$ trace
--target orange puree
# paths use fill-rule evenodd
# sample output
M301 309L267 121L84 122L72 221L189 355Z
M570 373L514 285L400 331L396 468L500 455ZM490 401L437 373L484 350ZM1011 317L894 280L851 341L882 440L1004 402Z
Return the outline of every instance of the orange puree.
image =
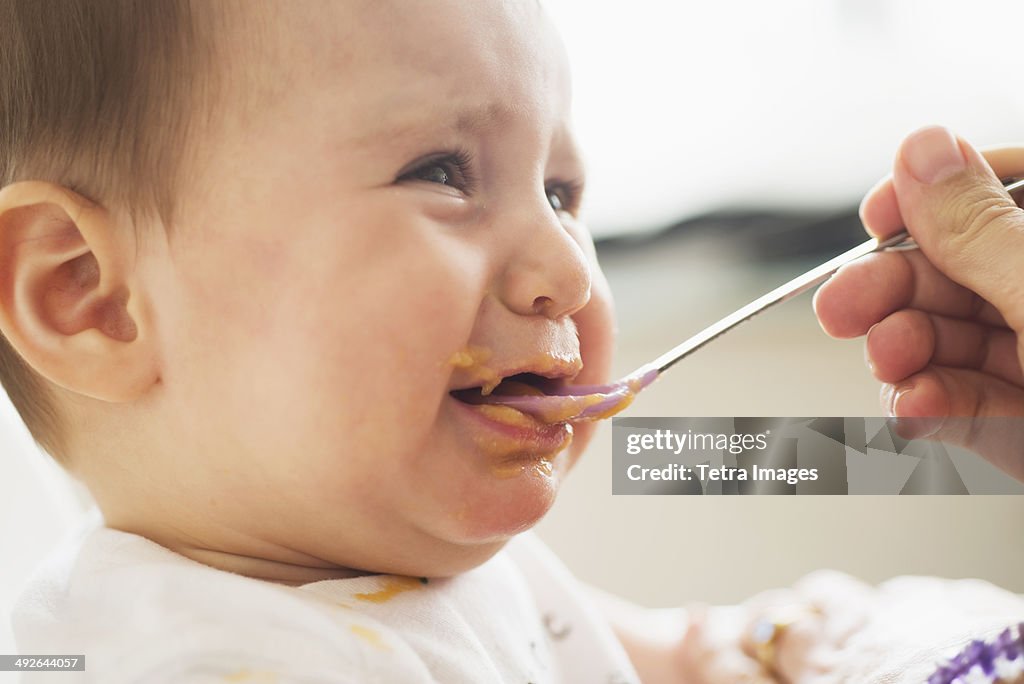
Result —
M507 436L480 436L473 440L480 454L495 460L493 470L495 474L510 477L521 472L527 465L536 465L536 458L541 457L544 461L568 447L573 437L572 425L567 425L564 437L558 445L548 454L538 454L532 458L527 458L528 463L524 463L524 457L529 455L523 450L528 448L521 439ZM481 409L484 415L499 422L515 426L535 427L540 423L535 419L509 407L481 405L476 409ZM519 414L519 417L512 417L511 413Z
M578 415L587 408L603 401L607 395L595 394L590 395L560 397L559 406L539 412L537 418L546 423L553 423L565 421Z
M608 394L572 395L558 397L558 404L549 408L543 406L540 411L530 412L539 420L550 423L572 420L576 420L585 422L602 420L618 414L631 404L642 387L643 377L630 378L625 388ZM599 412L591 415L579 416L588 408L606 401L615 394L619 395L614 402Z
M575 356L571 355L559 356L551 354L544 354L535 358L530 364L533 372L541 374L545 372L571 365L577 373L582 367L582 363Z
M489 348L480 346L468 346L464 349L456 352L447 360L449 364L466 372L471 382L480 382L482 386L481 393L486 397L501 382L501 378L495 371L483 364L490 358L492 353Z
M469 346L462 350L455 352L449 359L448 363L454 367L463 368L471 368L484 361L490 358L491 353L489 349L484 347Z
M384 586L377 591L369 593L358 593L353 596L357 599L373 603L385 603L401 593L421 588L423 582L417 578L401 576L392 576L384 579Z
M537 421L522 412L508 406L496 405L482 404L476 407L478 411L488 418L504 424L522 427L536 427Z
M478 439L474 440L481 454L487 456L494 458L498 458L507 457L512 458L523 453L524 447L522 441L510 438L489 438L487 439ZM572 440L573 434L569 431L562 442L552 450L551 454L557 453L568 447Z
M498 372L485 363L491 359L492 351L487 347L471 345L449 356L448 364L465 371L469 381L481 383L481 393L484 397L490 394L503 382ZM571 353L566 352L560 355L554 354L541 354L526 362L523 367L529 368L530 372L540 375L556 370L573 369L577 374L582 367L582 363ZM502 386L503 393L514 395L530 394L541 395L541 391L523 383L509 381Z
M635 391L625 394L619 401L608 408L604 411L592 417L588 417L588 420L593 420L593 421L606 419L620 412L629 406L636 396Z

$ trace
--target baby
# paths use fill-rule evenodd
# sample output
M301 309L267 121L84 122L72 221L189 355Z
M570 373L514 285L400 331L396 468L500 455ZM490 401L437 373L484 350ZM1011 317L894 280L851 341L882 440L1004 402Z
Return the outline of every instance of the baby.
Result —
M570 76L560 39L535 0L377 0L373 2L125 2L8 0L0 4L0 159L0 378L33 435L93 496L99 508L31 580L14 614L15 632L21 654L85 654L85 682L483 682L616 684L643 681L765 681L769 673L742 644L747 613L720 613L690 630L682 610L652 614L606 597L598 603L527 530L545 514L591 435L592 425L540 421L515 410L477 404L482 392L607 382L614 339L611 297L579 213L585 175L570 125Z
M187 677L339 682L633 682L638 678L621 646L559 564L530 537L498 551L545 515L593 426L541 422L511 410L489 411L455 398L451 392L511 376L590 385L608 380L614 325L609 291L578 213L585 179L570 124L570 72L558 37L536 1L209 3L66 2L45 12L32 2L3 3L4 85L4 187L0 194L1 316L6 388L35 436L93 494L102 516L84 530L75 550L37 577L14 615L20 653L85 653L89 681L193 681Z

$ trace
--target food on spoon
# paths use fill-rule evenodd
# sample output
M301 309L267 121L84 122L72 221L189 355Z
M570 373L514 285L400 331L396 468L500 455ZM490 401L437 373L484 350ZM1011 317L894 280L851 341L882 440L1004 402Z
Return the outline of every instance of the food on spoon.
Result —
M630 405L638 393L658 377L658 369L645 367L615 383L604 385L566 385L559 379L553 380L533 372L521 373L501 379L495 371L490 370L490 381L481 387L455 391L453 396L467 403L499 407L530 415L545 423L593 421L605 419L617 414ZM541 372L552 369L551 355L542 358L534 367ZM474 363L466 366L475 370L483 364ZM506 418L512 415L506 411L500 414ZM498 377L496 384L493 375Z

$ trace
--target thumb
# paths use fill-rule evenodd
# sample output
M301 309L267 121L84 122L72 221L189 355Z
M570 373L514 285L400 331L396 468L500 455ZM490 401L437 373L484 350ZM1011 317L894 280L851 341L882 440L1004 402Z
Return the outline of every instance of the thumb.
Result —
M968 143L941 127L927 127L910 134L901 145L894 164L893 183L902 220L928 259L948 277L975 292L995 306L1014 331L1024 331L1024 279L1019 268L1024 256L1024 211L1016 205L983 157Z

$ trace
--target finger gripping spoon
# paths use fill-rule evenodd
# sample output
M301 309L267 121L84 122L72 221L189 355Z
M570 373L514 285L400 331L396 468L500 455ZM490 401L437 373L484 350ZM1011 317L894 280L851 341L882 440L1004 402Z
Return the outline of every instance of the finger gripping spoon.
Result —
M767 293L689 338L653 361L640 367L617 382L603 385L568 385L545 394L515 396L490 394L485 403L510 407L549 423L567 421L571 422L600 420L616 414L627 407L639 392L648 386L670 367L738 325L770 307L795 297L825 281L841 267L871 253L889 250L917 249L917 245L907 231L903 230L883 240L871 239L814 268ZM1003 180L1007 193L1013 193L1024 188L1024 179Z

